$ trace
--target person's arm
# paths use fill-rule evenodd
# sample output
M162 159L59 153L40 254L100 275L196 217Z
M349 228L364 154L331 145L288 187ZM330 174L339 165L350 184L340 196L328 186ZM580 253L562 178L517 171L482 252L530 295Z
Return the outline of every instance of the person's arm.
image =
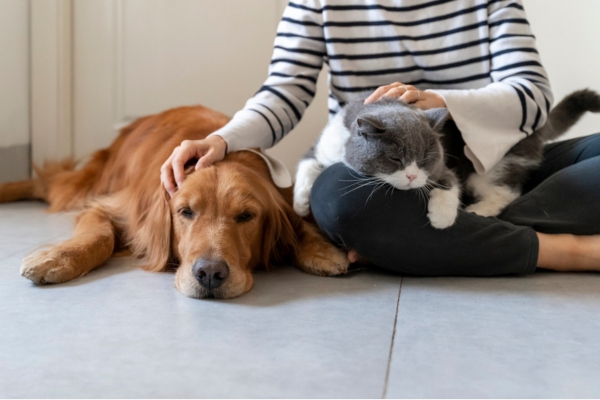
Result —
M221 136L227 143L227 152L253 147L268 148L273 146L298 124L303 114L315 96L317 78L322 66L326 51L323 33L321 7L318 0L310 0L299 4L292 2L287 6L278 27L268 78L259 90L233 118L225 127L211 134Z
M482 174L490 170L505 154L511 147L531 133L544 125L553 99L547 74L541 63L530 27L520 0L503 0L488 2L489 24L490 63L492 83L481 89L467 90L431 90L443 97L449 111L461 132L466 143L465 153L473 163L477 172Z
M301 5L290 1L279 24L267 80L241 111L237 112L228 124L210 135L204 140L186 141L176 148L161 169L161 181L171 196L184 179L183 167L191 158L198 158L196 169L209 166L222 159L227 153L247 148L268 148L273 146L298 124L303 114L315 96L317 78L321 69L326 52L322 23L322 12L319 0L304 0ZM240 79L243 79L243 65L240 65Z

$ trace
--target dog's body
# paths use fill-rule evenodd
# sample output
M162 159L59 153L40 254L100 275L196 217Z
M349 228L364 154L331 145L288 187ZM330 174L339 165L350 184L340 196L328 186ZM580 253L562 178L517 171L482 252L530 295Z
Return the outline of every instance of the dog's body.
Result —
M314 227L298 217L291 208L292 189L279 189L274 186L268 168L260 156L251 152L232 153L216 165L190 173L173 198L169 199L160 182L160 166L183 140L201 139L226 124L229 119L222 114L200 106L179 108L139 119L125 128L109 148L97 151L81 169L74 169L74 163L46 164L36 179L0 185L0 202L33 199L48 201L51 211L83 209L77 220L74 237L47 250L32 254L23 260L20 274L38 284L64 282L84 275L106 261L117 248L127 248L136 256L144 259L144 268L151 271L161 271L177 268L176 287L189 297L206 297L229 298L243 294L252 288L251 270L257 265L288 261L308 272L320 275L335 275L347 272L348 262L344 253L325 240Z

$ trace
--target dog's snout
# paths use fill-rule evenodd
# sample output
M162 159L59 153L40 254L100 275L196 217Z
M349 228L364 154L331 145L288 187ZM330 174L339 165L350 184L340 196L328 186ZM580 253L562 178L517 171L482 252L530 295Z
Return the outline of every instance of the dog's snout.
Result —
M229 268L225 261L205 259L198 259L193 266L193 273L198 282L206 289L211 290L220 286L229 276Z

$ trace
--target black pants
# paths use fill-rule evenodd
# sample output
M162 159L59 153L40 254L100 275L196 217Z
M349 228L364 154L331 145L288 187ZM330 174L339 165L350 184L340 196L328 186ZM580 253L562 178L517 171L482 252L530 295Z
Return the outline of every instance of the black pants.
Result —
M377 266L405 274L428 276L483 276L532 273L536 268L539 245L535 231L546 233L600 234L600 134L551 144L545 147L544 162L526 183L523 195L514 201L497 217L483 217L460 210L455 225L442 231L431 227L427 215L427 201L414 190L403 191L385 187L375 190L375 186L358 184L359 175L342 164L336 164L326 169L316 180L311 193L311 208L318 225L338 245L357 250L359 254Z

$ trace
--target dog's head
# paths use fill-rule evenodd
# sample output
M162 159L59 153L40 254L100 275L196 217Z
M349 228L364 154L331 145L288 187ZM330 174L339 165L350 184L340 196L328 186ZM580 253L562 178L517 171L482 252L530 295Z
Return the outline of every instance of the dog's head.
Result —
M250 290L253 284L252 269L258 265L268 266L270 262L285 261L287 257L293 257L297 244L301 221L272 183L262 160L251 152L229 155L225 160L214 165L191 173L173 197L168 202L168 209L161 212L169 216L156 215L155 234L160 237L155 238L156 247L147 249L147 258L155 263L166 265L168 260L164 254L165 250L172 261L179 264L175 279L176 288L187 296L197 298L230 298L238 296ZM170 220L167 225L165 217Z

